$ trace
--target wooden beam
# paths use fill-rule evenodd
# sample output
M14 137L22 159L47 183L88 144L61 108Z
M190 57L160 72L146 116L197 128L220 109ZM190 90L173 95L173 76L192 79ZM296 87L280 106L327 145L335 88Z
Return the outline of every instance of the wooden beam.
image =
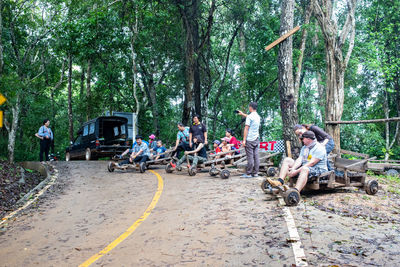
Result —
M325 121L325 124L356 124L373 123L378 123L387 122L400 121L400 117L392 117L394 118L382 119L365 120L353 121Z
M292 35L297 32L300 28L300 26L297 26L285 34L280 37L276 40L267 46L265 49L267 51L274 47Z

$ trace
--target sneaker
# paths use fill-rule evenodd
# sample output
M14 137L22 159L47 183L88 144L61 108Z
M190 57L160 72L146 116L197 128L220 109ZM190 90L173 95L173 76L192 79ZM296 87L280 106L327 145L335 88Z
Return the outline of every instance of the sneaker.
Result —
M253 178L253 176L252 175L243 174L243 175L239 177L243 178Z
M173 167L171 168L176 168L176 164L175 164L172 162L169 164Z
M268 183L272 185L274 187L282 186L282 183L280 181L276 180L272 180L271 178L267 178Z
M252 177L259 177L259 175L257 174L252 174Z

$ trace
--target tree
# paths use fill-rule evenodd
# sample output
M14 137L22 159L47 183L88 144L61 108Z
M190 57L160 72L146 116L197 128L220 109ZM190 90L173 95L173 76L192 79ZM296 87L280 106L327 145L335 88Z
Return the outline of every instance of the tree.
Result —
M312 0L313 11L316 17L322 32L324 38L325 44L326 70L326 98L325 121L340 121L343 113L344 95L344 78L346 69L354 46L355 32L355 16L356 0L347 0L348 13L344 24L339 34L337 22L332 19L332 14L333 10L332 1L316 0ZM326 131L331 134L335 142L335 151L340 152L340 125L326 124ZM345 45L347 38L349 43L345 57L343 56Z

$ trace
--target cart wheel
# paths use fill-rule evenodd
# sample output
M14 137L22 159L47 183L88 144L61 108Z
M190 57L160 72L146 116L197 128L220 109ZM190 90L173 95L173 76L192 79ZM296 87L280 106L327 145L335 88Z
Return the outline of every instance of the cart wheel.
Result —
M212 167L209 171L210 176L216 176L218 172L216 168L214 167Z
M285 191L283 195L284 199L285 202L287 206L295 206L299 203L300 199L300 193L295 189L290 189L286 191Z
M191 176L195 176L197 172L197 168L193 167L192 167L188 169L189 175Z
M267 170L267 176L270 177L271 177L275 176L276 172L276 169L273 167L269 167Z
M108 167L108 171L111 172L115 171L114 170L114 167L113 162L109 162L108 166L106 167Z
M385 172L386 174L386 175L394 177L400 177L399 172L395 169L390 169Z
M166 169L165 169L167 173L172 173L173 171L173 166L172 168L171 164L167 164L166 167Z
M225 169L221 171L220 176L222 179L228 179L230 176L230 171L226 169Z
M146 165L145 162L141 162L139 165L139 169L140 173L144 173L146 169Z
M377 181L375 180L369 180L365 186L365 190L367 194L371 195L375 195L378 191L379 186Z
M267 194L267 193L271 192L271 186L269 182L268 182L266 178L261 184L261 188L263 191L263 192Z

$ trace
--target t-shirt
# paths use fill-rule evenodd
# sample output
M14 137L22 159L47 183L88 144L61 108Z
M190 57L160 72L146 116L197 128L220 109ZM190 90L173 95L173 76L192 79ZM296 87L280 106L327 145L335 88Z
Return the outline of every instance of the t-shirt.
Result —
M200 151L197 152L197 156L202 157L206 159L207 159L207 154L204 144L201 150L200 148ZM196 150L199 144L195 143L193 146L193 149Z
M217 147L215 150L215 154L218 153L222 152L221 151L220 147Z
M43 125L44 126L41 126L38 132L38 135L45 138L47 135L49 138L49 140L53 140L53 134L50 128L47 127Z
M133 148L133 152L137 153L138 152L141 150L144 151L138 156L150 156L150 151L148 145L144 142L142 141L141 145L136 144Z
M321 144L317 142L316 143L313 148L309 149L305 146L302 147L300 152L300 156L302 159L302 165L304 165L310 161L314 158L321 159L318 163L314 165L314 167L318 167L326 171L328 171L327 166L327 158L326 151L325 147Z
M178 131L177 136L177 140L180 140L182 142L188 142L189 136L189 127L185 127L184 131L182 132L183 131Z
M259 138L260 117L256 111L254 111L247 116L246 119L245 125L250 127L249 128L247 138L246 140L249 141L254 141L258 138Z
M155 150L157 146L157 142L155 141L151 141L151 143L149 142L148 144L149 148Z
M163 147L157 147L156 150L157 155L159 153L160 154L165 152L166 150L166 148L162 146ZM165 156L166 155L161 155L160 158L164 158Z
M200 124L192 124L192 126L190 128L189 132L192 133L192 139L193 141L193 137L198 136L202 137L201 138L201 142L204 142L205 140L205 138L204 133L207 132L206 126L202 123L198 123Z
M238 149L240 145L240 144L237 139L233 136L232 136L229 142L229 144L233 144L232 148L234 148Z
M315 135L318 142L321 142L325 140L326 139L332 139L332 137L327 133L319 127L315 125L313 125L310 127L310 131L314 132Z

